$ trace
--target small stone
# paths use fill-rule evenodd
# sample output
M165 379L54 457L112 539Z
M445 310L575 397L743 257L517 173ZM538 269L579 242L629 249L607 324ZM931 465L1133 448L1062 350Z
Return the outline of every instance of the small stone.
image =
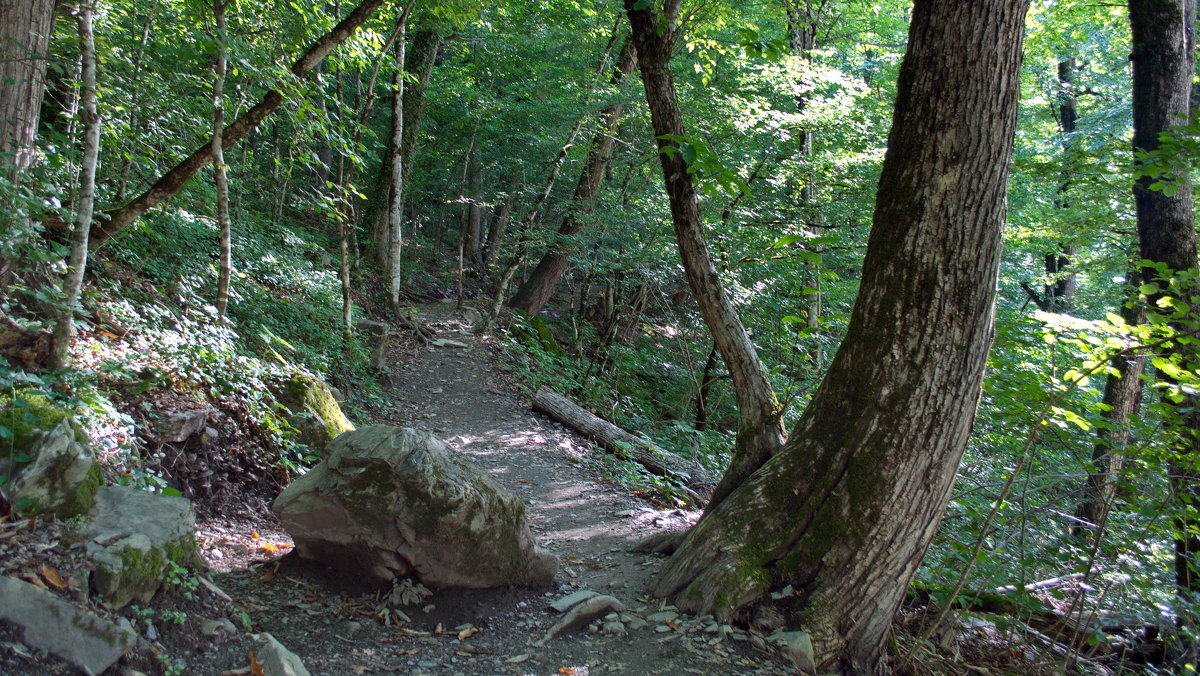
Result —
M664 624L662 624L655 627L654 630L655 633L666 633L671 631L671 627Z
M347 638L353 637L356 634L362 629L362 623L357 621L347 621L344 626L344 632Z
M815 668L815 658L812 645L811 638L806 632L800 631L779 632L768 637L769 641L780 646L783 652L799 670L812 672Z
M608 613L603 619L606 621L617 621L621 616L617 613Z
M258 635L259 640L263 642L256 652L256 658L263 668L263 676L310 676L310 672L306 668L300 658L282 645L270 634L265 632Z
M767 647L766 641L760 636L756 634L750 634L750 641L757 649L761 650L766 651Z
M680 616L677 612L669 611L661 611L659 612L653 613L647 616L647 621L660 623L673 622Z
M205 636L215 636L223 633L230 636L236 635L238 631L235 625L227 618L222 618L215 620L206 620L201 624L202 632Z
M623 635L627 632L624 624L618 621L608 621L603 624L602 628L605 634L619 635Z
M643 629L648 626L648 622L640 617L634 615L630 615L629 618L624 620L629 630L635 631Z

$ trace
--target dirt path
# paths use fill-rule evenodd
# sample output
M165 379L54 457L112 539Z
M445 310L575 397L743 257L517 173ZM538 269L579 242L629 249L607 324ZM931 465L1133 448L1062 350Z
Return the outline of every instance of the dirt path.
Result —
M395 673L416 674L749 674L786 673L785 665L760 637L717 626L710 618L672 617L672 610L648 592L662 559L625 552L630 544L651 533L684 526L697 515L679 511L660 511L615 486L599 482L590 466L596 450L555 423L536 415L492 367L492 350L450 304L423 307L420 318L445 338L463 346L395 347L391 392L395 406L382 422L428 429L487 468L501 483L528 502L531 526L540 543L560 558L559 587L547 589L445 590L412 605L389 608L387 624L379 621L379 594L362 593L336 573L287 560L272 574L261 567L222 574L217 583L248 608L251 621L302 657L313 674ZM571 592L584 589L615 596L629 608L604 630L582 629L561 634L542 645L535 644L560 617L547 604ZM283 534L267 532L259 537L283 539Z

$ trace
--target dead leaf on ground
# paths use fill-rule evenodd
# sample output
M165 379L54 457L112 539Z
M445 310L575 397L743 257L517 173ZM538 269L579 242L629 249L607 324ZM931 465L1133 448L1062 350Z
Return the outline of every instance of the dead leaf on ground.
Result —
M42 564L39 569L42 578L51 585L60 590L68 589L69 585L68 581L64 580L59 571L55 568L47 564Z
M27 573L20 576L21 579L34 585L47 590L49 589L45 583L37 576L31 573Z

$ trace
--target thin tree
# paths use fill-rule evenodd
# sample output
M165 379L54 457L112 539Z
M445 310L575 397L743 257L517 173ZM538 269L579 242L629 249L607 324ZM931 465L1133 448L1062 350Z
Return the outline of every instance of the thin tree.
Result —
M706 513L665 566L654 594L673 597L681 609L729 618L770 591L790 584L798 593L798 623L812 636L818 673L882 674L884 643L895 612L942 516L973 419L992 333L991 324L1006 207L1005 193L1013 144L1025 9L1025 0L981 0L970 4L920 0L915 3L859 293L846 336L825 378L785 445ZM636 0L627 0L653 116L658 116L663 96L648 73L656 36L674 31L672 19ZM662 160L670 194L672 171L682 168Z
M67 272L64 279L61 302L55 327L51 357L51 368L62 368L68 365L70 342L74 334L74 312L80 298L87 261L89 232L92 221L96 187L95 179L100 146L101 121L97 111L96 80L97 60L93 32L93 10L90 4L83 3L72 10L77 21L82 66L80 86L80 114L83 119L83 133L84 145L80 171L76 218L74 223Z
M227 68L227 38L225 12L235 0L212 0L217 50L212 95L213 116L211 149L217 195L217 216L220 232L220 249L216 304L219 318L224 320L229 299L232 273L232 225L229 206L229 184L223 152L224 109L223 92Z

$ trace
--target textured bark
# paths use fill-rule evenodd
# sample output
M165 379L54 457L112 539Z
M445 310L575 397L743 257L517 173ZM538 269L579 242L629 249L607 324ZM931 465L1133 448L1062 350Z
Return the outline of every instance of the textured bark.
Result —
M633 38L657 143L678 246L689 286L730 373L737 400L740 419L735 448L730 465L714 492L710 510L772 456L784 441L784 432L772 386L733 304L722 286L707 245L695 187L682 155L669 138L686 137L669 63L677 28L675 24L679 1L670 0L662 17L653 9L635 10L636 0L624 0L633 31Z
M533 401L534 409L577 431L597 443L610 452L631 458L656 474L674 476L690 486L698 486L708 481L707 473L696 463L670 453L654 444L592 414L557 392L543 387L538 390Z
M125 206L110 211L93 223L90 243L94 249L134 222L147 211L175 195L185 183L211 161L211 139L158 179L151 187ZM298 78L306 77L328 54L357 30L385 0L364 0L356 8L316 42L291 66L291 73ZM227 150L242 140L283 103L283 94L277 89L271 89L257 103L227 126L223 131L222 147Z
M883 672L883 646L892 618L941 518L973 420L988 351L1016 111L1025 4L1024 0L987 0L967 4L919 0L915 4L859 294L845 338L826 377L783 448L700 521L666 565L655 594L673 597L681 609L727 617L772 589L790 584L798 591L798 621L813 637L818 673L871 674Z
M1160 146L1159 135L1187 120L1194 60L1191 32L1193 19L1187 0L1129 0L1129 11L1132 35L1134 151L1152 151ZM1143 176L1133 187L1141 258L1166 265L1172 272L1196 268L1197 246L1190 186L1185 184L1173 195L1149 189L1152 178ZM1175 571L1178 594L1190 600L1200 588L1200 571L1195 558L1200 551L1199 520L1195 515L1200 507L1200 476L1195 469L1195 457L1200 452L1198 400L1193 394L1180 405L1179 412L1186 429L1180 431L1178 442L1180 457L1169 463L1171 482L1180 506L1175 521ZM1182 366L1195 370L1200 362L1193 346L1176 344L1167 350L1182 358ZM1142 271L1142 281L1153 281L1156 272L1149 268ZM1183 290L1184 297L1195 295L1198 289ZM1157 298L1150 297L1149 305L1154 308ZM1186 180L1187 170L1176 172ZM1196 617L1185 620L1194 625ZM1193 309L1190 321L1197 320Z
M625 108L625 103L615 103L602 110L598 128L590 143L587 157L568 210L558 230L559 242L551 245L531 274L509 302L510 307L537 315L553 296L556 286L568 268L569 257L574 252L561 241L579 232L585 224L584 218L594 204L611 157L617 129ZM619 62L611 77L611 84L616 87L636 67L636 54L629 40L622 50Z
M21 172L32 164L35 138L45 83L46 57L52 27L56 0L0 0L0 106L0 158L6 179L20 184Z
M100 146L101 120L97 112L96 75L97 59L93 35L93 18L91 5L84 3L75 10L81 54L80 111L84 127L84 145L80 171L76 218L74 224L67 273L63 281L62 306L55 326L50 363L52 368L61 369L68 365L70 339L74 334L73 324L75 308L79 303L88 256L88 241L96 191L96 175Z
M489 229L484 255L484 267L491 267L502 244L511 218L516 199L516 194L519 187L519 180L514 176L509 187L508 194L504 196L504 200L499 209L495 214Z

